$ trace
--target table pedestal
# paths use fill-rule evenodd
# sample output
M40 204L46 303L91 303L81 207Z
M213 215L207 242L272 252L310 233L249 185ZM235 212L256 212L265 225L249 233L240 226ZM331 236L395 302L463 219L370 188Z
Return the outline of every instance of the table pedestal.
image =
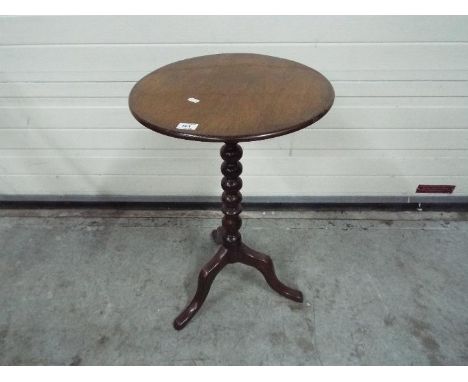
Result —
M253 267L260 271L271 288L285 297L298 302L304 301L302 293L283 284L276 276L273 263L269 256L252 249L242 242L239 230L242 224L240 216L242 209L241 205L242 195L240 191L242 184L240 176L243 167L239 161L242 156L242 147L236 142L228 142L222 146L220 151L223 162L221 166L221 171L224 176L221 183L223 189L222 200L222 211L224 215L221 226L212 232L213 239L220 246L216 253L208 263L204 265L199 274L197 290L192 300L174 321L174 328L179 330L185 327L202 305L217 274L228 264L239 262Z

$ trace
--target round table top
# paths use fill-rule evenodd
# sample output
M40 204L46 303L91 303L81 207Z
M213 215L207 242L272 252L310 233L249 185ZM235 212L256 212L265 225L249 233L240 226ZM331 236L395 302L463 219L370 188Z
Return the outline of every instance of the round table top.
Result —
M135 118L143 125L157 132L179 138L203 141L247 141L264 139L286 134L298 130L314 123L327 113L334 101L334 90L329 81L320 73L302 64L290 60L256 54L233 53L202 56L179 61L160 68L149 74L136 83L129 96L129 107Z

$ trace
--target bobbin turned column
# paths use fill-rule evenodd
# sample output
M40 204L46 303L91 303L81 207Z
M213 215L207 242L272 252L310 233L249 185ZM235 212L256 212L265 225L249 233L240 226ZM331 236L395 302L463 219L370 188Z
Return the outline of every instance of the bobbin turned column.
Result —
M230 258L231 262L235 262L238 256L236 256L241 243L241 235L239 231L242 225L242 221L240 215L242 208L241 203L242 199L242 195L240 191L242 187L242 180L240 176L242 172L242 165L239 161L242 157L243 152L241 146L235 142L228 142L221 147L220 152L223 162L221 166L221 171L224 176L222 179L221 184L223 190L222 197L222 211L224 215L221 228L221 242L229 251Z

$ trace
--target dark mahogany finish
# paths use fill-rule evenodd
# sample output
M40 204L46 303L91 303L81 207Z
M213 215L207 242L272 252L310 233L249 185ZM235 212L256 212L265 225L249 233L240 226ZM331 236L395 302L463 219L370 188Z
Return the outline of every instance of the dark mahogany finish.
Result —
M254 250L243 243L240 232L242 221L240 217L242 196L241 164L242 152L239 142L265 139L287 134L305 127L317 121L328 112L334 102L334 90L328 80L317 71L294 61L263 55L238 53L203 56L180 61L161 68L147 75L134 86L129 97L129 107L135 118L143 125L157 132L178 138L202 141L225 142L220 151L223 161L221 167L222 177L222 225L212 232L212 238L219 246L215 255L200 271L197 290L193 299L174 321L174 328L180 330L192 319L205 300L215 277L226 265L239 262L253 267L260 271L271 288L283 296L298 302L304 301L302 293L283 284L277 277L270 257ZM197 124L194 130L178 129L180 123Z
M193 299L174 321L174 327L178 330L182 329L198 311L203 303L217 274L228 264L239 262L253 267L260 271L271 288L285 297L298 302L304 301L302 293L283 284L276 276L273 263L270 257L252 249L242 242L239 230L242 224L240 214L242 210L241 205L242 196L240 192L242 181L240 177L242 166L239 161L242 156L242 148L236 143L228 143L221 147L221 156L224 160L221 166L221 170L224 176L221 183L223 189L222 200L222 210L224 215L221 226L212 231L212 238L220 246L216 254L200 271L197 290Z
M304 65L294 61L265 55L236 53L211 55L192 58L176 62L160 68L141 79L133 88L129 97L129 107L135 118L143 125L157 132L178 138L203 141L232 142L249 141L270 138L290 133L312 124L325 115L332 106L334 99L334 90L328 80L320 73ZM181 130L176 128L179 123L198 123L196 130ZM194 98L200 102L193 103L189 100Z

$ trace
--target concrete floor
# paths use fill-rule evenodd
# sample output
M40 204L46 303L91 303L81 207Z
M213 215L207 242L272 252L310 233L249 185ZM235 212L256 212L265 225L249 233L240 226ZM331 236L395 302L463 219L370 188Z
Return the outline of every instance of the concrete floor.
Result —
M196 286L198 270L214 253L216 246L209 239L210 230L218 225L220 213L213 211L160 211L93 209L45 210L2 209L0 216L0 364L5 365L220 365L409 365L468 364L468 214L452 212L318 211L248 211L244 214L243 237L247 244L272 256L279 276L284 282L303 291L306 301L301 305L275 294L254 269L238 264L229 266L218 276L204 305L192 322L181 333L172 329L172 320L191 298Z

